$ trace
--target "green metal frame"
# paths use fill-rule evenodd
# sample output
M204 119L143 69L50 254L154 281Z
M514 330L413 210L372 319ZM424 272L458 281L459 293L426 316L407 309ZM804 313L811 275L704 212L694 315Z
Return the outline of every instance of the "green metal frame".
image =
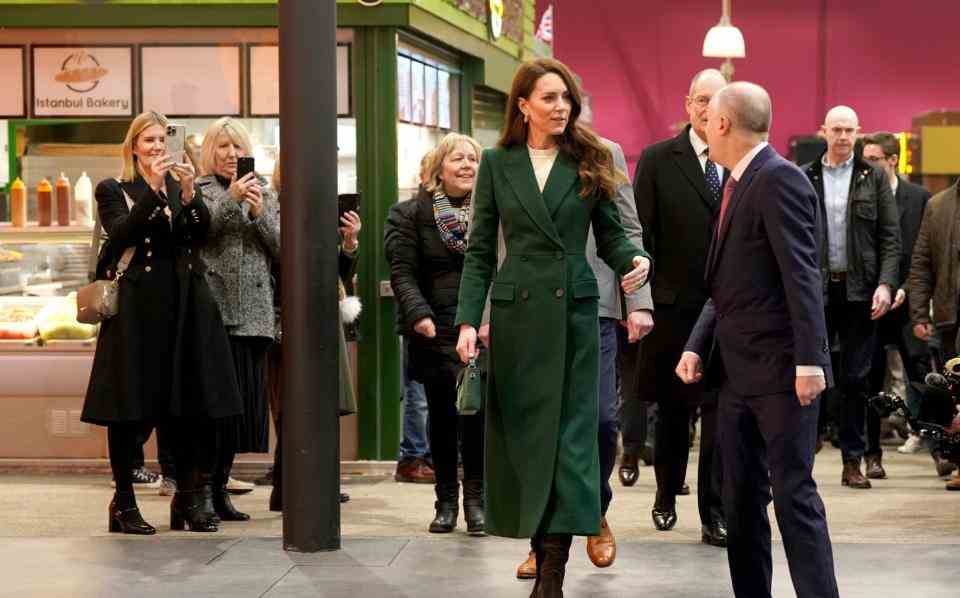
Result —
M355 56L354 80L357 116L357 189L362 193L364 225L361 231L358 290L364 309L360 322L361 341L358 346L358 456L362 459L391 460L396 458L401 436L400 342L395 330L396 307L392 297L380 297L380 282L389 280L390 272L382 246L382 232L390 207L396 203L398 190L397 69L397 30L393 27L363 27L354 30Z

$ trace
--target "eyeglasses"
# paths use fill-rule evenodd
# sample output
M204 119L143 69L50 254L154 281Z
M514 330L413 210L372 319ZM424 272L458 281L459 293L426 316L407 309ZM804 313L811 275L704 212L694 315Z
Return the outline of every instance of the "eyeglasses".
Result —
M707 106L711 100L710 96L701 95L693 98L688 98L689 102L690 101L699 107L702 108Z

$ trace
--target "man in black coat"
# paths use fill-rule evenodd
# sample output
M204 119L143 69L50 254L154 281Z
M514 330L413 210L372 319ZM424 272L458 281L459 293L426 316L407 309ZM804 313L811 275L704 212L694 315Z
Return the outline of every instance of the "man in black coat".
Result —
M666 532L676 524L676 497L684 483L689 453L689 424L692 412L699 406L702 414L700 460L697 485L703 542L720 546L725 545L726 537L714 450L714 433L716 426L716 392L709 392L701 385L683 386L673 374L673 368L707 298L703 274L711 227L719 206L721 184L729 173L709 159L705 132L707 106L711 98L727 82L719 71L707 69L693 78L685 104L691 123L678 136L650 146L642 153L635 175L634 190L646 248L657 264L657 273L651 283L656 321L654 329L643 341L640 349L636 397L624 397L626 401L658 401L658 412L654 456L657 490L652 516L656 529ZM643 423L626 418L624 422L625 452L629 453L631 429Z
M913 334L907 305L908 277L914 245L918 235L925 208L931 195L927 190L900 177L897 172L900 149L899 139L890 132L878 132L864 138L863 158L884 171L890 184L897 207L901 234L901 247L899 267L899 285L890 312L879 321L879 341L873 368L873 391L881 391L886 369L886 346L893 345L897 349L903 362L908 404L915 410L919 409L920 395L910 382L923 382L925 376L930 370L927 345ZM867 450L865 454L865 473L867 478L876 479L886 478L886 473L882 465L882 449L880 443L880 416L873 409L867 409Z
M801 598L839 598L824 507L812 475L820 394L831 374L818 259L816 194L798 168L778 155L766 142L771 118L769 94L756 84L738 82L721 89L710 102L708 134L710 157L730 170L707 260L706 282L710 295L675 372L688 385L702 379L701 357L709 357L707 376L721 385L718 415L723 468L723 502L728 524L728 558L734 593L739 598L770 598L772 577L771 532L767 508L772 498L796 595Z
M870 391L869 374L877 346L876 322L888 312L900 282L901 241L898 214L888 178L884 172L854 154L854 141L860 129L856 111L846 106L837 106L829 111L822 127L828 150L819 158L803 168L818 195L820 215L821 266L826 304L827 324L832 346L838 393L832 394L830 399L839 401L840 441L843 464L841 485L866 490L872 486L861 470L860 465L866 451L865 429L866 399Z

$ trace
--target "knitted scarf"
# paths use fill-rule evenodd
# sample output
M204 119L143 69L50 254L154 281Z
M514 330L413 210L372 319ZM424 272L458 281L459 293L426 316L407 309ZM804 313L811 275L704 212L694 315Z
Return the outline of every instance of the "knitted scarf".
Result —
M441 187L433 195L433 211L439 233L442 240L449 250L462 254L467 250L466 238L468 226L471 194L465 195L462 207L457 208L452 205Z

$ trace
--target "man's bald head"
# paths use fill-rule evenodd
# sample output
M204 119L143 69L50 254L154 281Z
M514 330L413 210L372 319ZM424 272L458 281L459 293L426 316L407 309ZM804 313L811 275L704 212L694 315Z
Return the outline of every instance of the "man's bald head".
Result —
M715 95L713 100L716 104L716 109L719 114L728 118L732 123L731 128L735 131L739 131L756 136L765 141L769 134L772 118L772 107L769 95L761 86L747 82L735 82L724 87Z
M692 79L689 90L689 97L696 98L699 86L716 86L716 90L728 84L726 79L720 71L716 69L710 68L697 72Z
M839 105L828 111L820 131L827 142L827 160L834 165L838 165L848 161L853 154L855 142L860 129L859 122L856 112L848 106Z
M856 112L850 107L842 105L838 105L828 111L824 121L824 126L828 127L839 121L845 121L851 123L855 126L859 126L859 121Z

